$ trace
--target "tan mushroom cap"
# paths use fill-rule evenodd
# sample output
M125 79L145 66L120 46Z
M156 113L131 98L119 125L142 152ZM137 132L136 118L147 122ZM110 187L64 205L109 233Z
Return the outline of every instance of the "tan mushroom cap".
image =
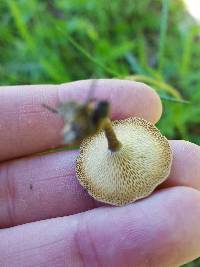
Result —
M155 126L143 119L135 117L112 122L113 128L118 139L122 144L121 150L112 153L108 148L107 140L103 131L91 137L85 139L82 144L80 150L80 154L77 159L76 168L76 172L81 185L86 188L89 194L96 199L103 202L118 206L130 203L147 196L152 193L156 186L163 182L169 174L172 160L172 154L170 146L167 140Z

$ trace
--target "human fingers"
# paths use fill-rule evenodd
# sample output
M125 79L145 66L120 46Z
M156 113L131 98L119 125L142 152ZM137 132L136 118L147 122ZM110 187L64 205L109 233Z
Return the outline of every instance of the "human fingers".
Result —
M173 151L173 157L172 168L170 174L168 178L161 186L162 187L168 187L175 186L179 185L192 187L196 189L200 190L200 147L197 145L187 141L181 140L173 140L169 142L171 146Z
M9 86L1 87L0 94L0 145L0 161L23 156L42 151L59 146L61 142L61 138L60 133L63 126L63 120L58 116L45 109L42 105L44 103L50 106L55 107L58 103L71 100L82 101L86 101L92 80L85 80L58 85ZM125 80L109 79L99 79L93 97L110 101L112 109L112 118L115 119L125 118L131 116L138 116L146 119L154 123L160 118L162 109L160 99L156 93L146 85L139 83Z
M157 192L150 197L136 203L122 207L104 207L83 213L67 217L59 218L27 224L0 231L0 265L8 267L49 266L49 267L84 266L92 267L99 266L109 267L134 266L140 267L151 266L179 266L194 259L200 255L200 230L199 226L200 216L200 192L191 188L183 187L176 187Z
M7 227L29 222L61 216L69 215L95 208L100 203L95 201L83 188L79 183L75 174L75 161L79 151L68 151L66 152L53 153L48 155L38 156L15 160L10 162L6 162L0 165L0 228ZM200 156L200 151L199 147L187 142L177 141L172 141L172 145L174 157L171 173L168 180L161 187L185 185L195 188L199 190L199 182L200 166L199 162Z
M89 198L88 195L79 184L75 174L75 160L78 154L78 151L68 151L64 152L54 153L46 155L24 158L1 164L0 171L0 228L8 227L28 222L77 213L95 207L95 203L92 198Z

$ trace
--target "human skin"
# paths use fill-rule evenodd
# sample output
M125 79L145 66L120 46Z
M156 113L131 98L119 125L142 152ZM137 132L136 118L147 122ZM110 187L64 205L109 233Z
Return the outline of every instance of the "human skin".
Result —
M0 87L0 235L0 267L29 267L33 266L64 267L94 266L123 267L168 267L179 266L200 256L200 229L199 225L200 217L200 150L198 146L185 141L170 141L174 156L172 165L172 169L168 179L150 196L144 199L123 207L112 207L98 202L91 198L81 186L75 176L75 161L78 151L71 150L46 154L40 153L49 149L59 147L62 142L60 132L63 126L62 118L41 107L43 103L54 107L60 102L74 99L78 101L85 101L91 81L87 80L59 85L8 86ZM95 96L96 99L106 99L112 103L112 119L121 119L133 116L138 116L155 123L159 120L162 112L161 102L157 94L150 88L143 84L134 82L117 80L98 80Z

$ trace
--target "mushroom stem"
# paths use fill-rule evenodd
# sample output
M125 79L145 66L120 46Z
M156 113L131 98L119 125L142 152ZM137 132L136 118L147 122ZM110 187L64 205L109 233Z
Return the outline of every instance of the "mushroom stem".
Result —
M121 147L122 145L117 138L113 128L111 122L109 118L107 118L104 120L103 127L108 143L108 147L110 151L114 152L118 151Z

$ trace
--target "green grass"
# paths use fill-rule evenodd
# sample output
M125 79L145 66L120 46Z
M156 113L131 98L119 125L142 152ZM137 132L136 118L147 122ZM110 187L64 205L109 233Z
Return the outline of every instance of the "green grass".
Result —
M163 101L164 108L163 117L157 125L168 138L185 139L200 145L200 39L200 25L195 24L187 13L181 0L145 0L141 1L123 0L108 1L88 0L59 1L19 0L6 0L0 2L0 15L1 19L0 34L0 84L25 84L48 83L61 83L79 79L86 79L93 76L98 78L107 77L127 78L145 82L157 90Z

